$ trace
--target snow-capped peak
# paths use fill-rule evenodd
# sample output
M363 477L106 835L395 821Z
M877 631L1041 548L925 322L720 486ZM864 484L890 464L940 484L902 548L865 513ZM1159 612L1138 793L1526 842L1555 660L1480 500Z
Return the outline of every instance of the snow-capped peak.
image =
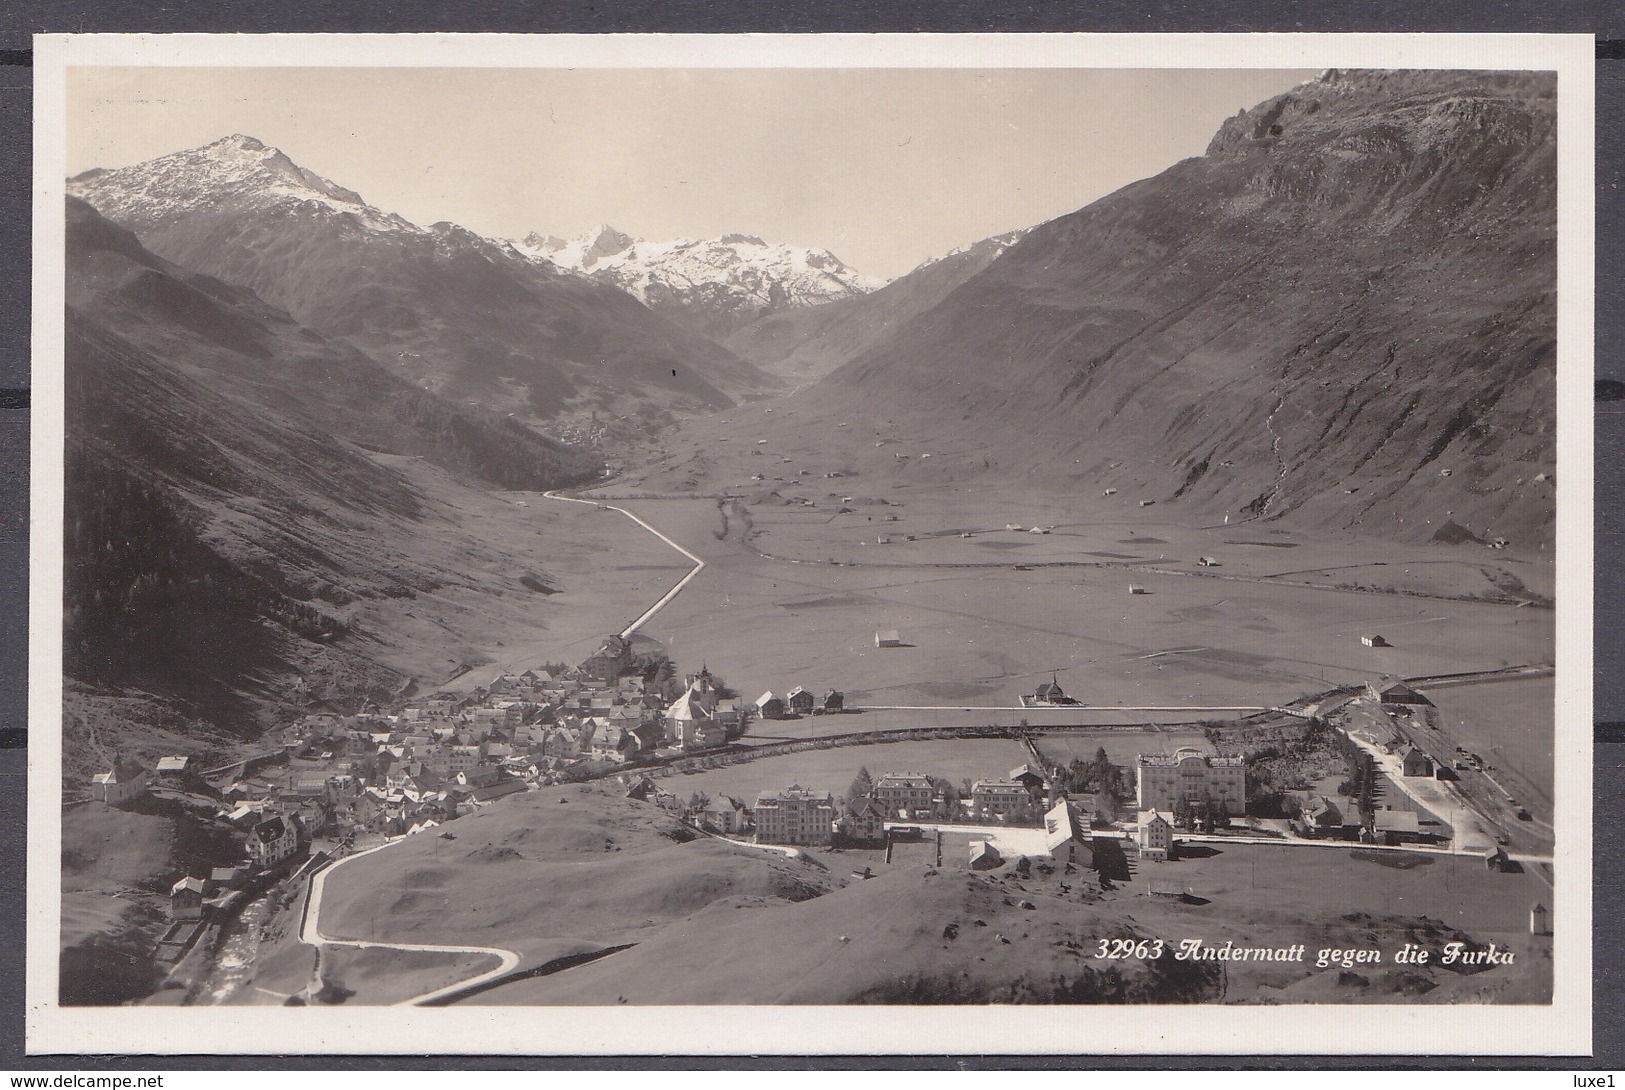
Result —
M623 288L650 306L705 312L702 323L732 325L778 310L814 305L870 292L884 283L852 270L830 251L769 242L754 234L729 233L713 239L685 238L653 242L602 224L569 241L534 232L513 244L519 251Z
M285 153L250 136L235 133L210 143L118 169L94 169L68 180L68 193L88 201L113 218L164 222L207 210L239 211L308 202L317 208L351 214L373 230L421 230L398 215L383 213L367 204L358 193L342 187L294 163Z

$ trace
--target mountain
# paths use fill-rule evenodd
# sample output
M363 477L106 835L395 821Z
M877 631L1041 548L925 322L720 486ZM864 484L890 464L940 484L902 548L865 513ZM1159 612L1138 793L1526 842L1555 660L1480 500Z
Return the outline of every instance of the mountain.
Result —
M1552 540L1555 426L1555 80L1541 73L1332 72L1227 120L1205 152L1034 230L943 298L796 398L807 416L844 420L876 405L947 440L982 444L976 461L1006 474L1080 490L1120 488L1124 494L1185 504L1197 517L1276 518L1424 539L1451 521L1478 537L1500 536L1534 546Z
M67 211L68 307L215 390L291 417L370 450L424 457L450 471L467 474L499 488L543 489L585 482L597 475L597 462L589 453L554 442L506 418L472 406L455 405L408 382L346 343L327 340L246 290L181 268L145 250L133 233L108 221L84 202L69 197Z
M405 382L348 345L327 341L245 290L166 262L83 203L69 199L66 236L65 665L70 684L70 765L155 740L226 745L253 737L288 714L328 700L347 704L398 690L415 671L415 658L456 640L443 626L408 654L411 610L449 588L468 589L484 624L503 595L533 601L521 570L491 572L479 554L496 529L463 539L458 505L480 505L491 487L538 489L577 483L596 475L597 461L480 410L450 404ZM442 598L431 608L450 618L455 606Z
M651 242L602 225L570 241L533 233L515 245L521 250L627 291L655 311L687 324L707 336L721 337L768 314L788 313L841 300L859 298L879 287L881 282L854 271L829 251L766 242L757 236L733 233L716 239Z
M818 307L773 312L728 335L723 342L739 355L795 383L817 379L859 355L909 319L937 305L953 290L985 267L1028 232L1021 230L995 236L929 261L871 293L839 299Z
M753 390L772 380L711 341L653 313L621 290L561 271L552 264L447 222L422 227L368 205L359 195L303 169L278 150L246 136L237 135L125 168L89 171L70 180L68 191L135 233L152 252L194 270L246 287L324 337L344 339L422 387L536 420L579 421L600 414L660 421L677 410L729 405L729 391Z

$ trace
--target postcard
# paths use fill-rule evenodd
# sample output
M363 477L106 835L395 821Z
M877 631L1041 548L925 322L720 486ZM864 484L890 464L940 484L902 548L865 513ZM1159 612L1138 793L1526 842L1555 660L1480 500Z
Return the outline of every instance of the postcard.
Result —
M37 48L28 1048L35 1053L736 1054L1576 1054L1590 1050L1592 43L1587 35L41 36Z

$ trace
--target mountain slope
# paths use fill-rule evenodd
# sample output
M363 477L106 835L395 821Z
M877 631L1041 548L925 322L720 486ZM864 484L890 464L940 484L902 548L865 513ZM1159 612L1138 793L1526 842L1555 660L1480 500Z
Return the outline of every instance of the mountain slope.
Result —
M487 495L490 485L537 490L593 477L596 461L478 410L451 405L396 378L349 346L328 342L248 292L166 263L83 203L69 202L66 257L65 652L70 688L69 775L121 748L155 744L230 744L309 706L392 693L424 667L466 653L465 633L517 613L534 629L547 626L524 579L557 586L556 576L525 569L521 553L488 554L506 530L493 519L473 532L465 509L511 506ZM522 529L533 539L548 531L549 518L530 516Z
M369 449L425 457L453 472L469 473L499 487L543 489L584 482L595 477L597 466L591 454L561 446L505 418L472 407L454 405L413 386L348 345L323 339L244 289L186 271L152 254L128 231L111 223L82 201L68 199L67 292L69 307L218 390L301 420Z
M299 167L280 152L248 137L236 136L118 170L94 170L71 179L69 190L136 234L155 254L246 288L326 337L343 338L421 386L535 419L588 417L595 412L663 417L671 408L705 408L730 403L722 388L751 389L765 381L759 372L712 342L658 317L623 292L559 271L549 264L445 222L424 228L366 205L358 195Z
M649 242L603 225L570 242L533 233L517 244L524 251L624 289L657 312L687 324L707 336L720 337L764 316L860 297L880 286L880 282L854 271L829 251L769 243L753 235L729 234L716 239Z
M734 352L773 373L799 383L817 379L861 354L909 319L937 305L954 289L984 268L1027 232L1017 231L992 237L928 262L871 293L832 301L819 306L771 313L732 333L724 341Z
M1040 227L930 309L796 399L812 410L845 416L876 404L949 434L984 440L998 469L1068 487L1111 487L1236 518L1294 516L1315 523L1421 538L1451 519L1477 533L1538 542L1550 540L1555 424L1555 83L1543 74L1333 72L1227 121L1206 153Z

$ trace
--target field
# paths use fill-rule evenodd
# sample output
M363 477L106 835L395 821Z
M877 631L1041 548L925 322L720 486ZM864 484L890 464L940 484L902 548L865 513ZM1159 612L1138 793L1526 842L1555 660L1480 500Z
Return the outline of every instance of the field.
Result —
M863 546L863 559L830 563L830 549L854 517L801 508L745 505L756 534L747 541L739 509L707 498L617 500L704 558L708 567L643 630L664 642L684 669L703 661L749 699L766 690L841 688L849 705L921 708L754 724L748 741L943 724L1188 722L1236 716L1216 708L1267 706L1380 676L1438 674L1551 661L1554 623L1550 610L1489 601L1376 592L1374 584L1463 595L1495 594L1513 578L1536 594L1544 566L1467 546L1402 546L1224 526L1193 530L1156 522L1083 524L1032 501L1028 523L1055 516L1057 530L1045 536L990 530L992 497L915 488L906 505L860 508L922 520L916 530L940 535L894 546ZM1464 726L1470 741L1496 742L1538 721L1488 708ZM1008 710L1052 676L1086 708ZM1362 590L1334 588L1332 569L1357 569ZM876 648L875 630L898 628L904 647ZM1232 540L1217 569L1197 568L1194 558L1215 553ZM1003 558L1019 549L1031 570L1019 572ZM1365 648L1360 636L1382 634L1392 647ZM1136 570L1128 570L1101 551L1135 557ZM1381 584L1368 582L1371 568L1390 573ZM1149 593L1129 595L1130 581Z
M416 536L401 551L439 563L442 585L406 598L373 601L356 607L390 642L378 648L378 659L429 687L470 688L512 668L520 670L548 661L578 662L592 653L606 634L619 631L690 568L683 557L618 514L590 506L553 501L534 493L482 493L454 486L442 474L418 460L377 456L411 478L434 503L438 517L406 530ZM458 673L464 663L474 668Z
M494 947L518 952L523 967L630 941L726 898L797 900L816 895L839 881L824 872L777 854L699 838L653 805L626 800L604 787L559 787L525 794L456 821L445 836L420 834L335 869L328 878L318 923L323 934L334 938Z
M1550 659L1550 613L1481 602L1439 600L1277 583L1232 571L1223 578L1170 571L1127 574L1106 565L1015 570L1008 566L941 566L925 554L858 566L765 559L715 535L722 525L713 501L631 501L626 505L689 546L711 565L650 627L651 634L669 633L674 652L703 643L718 669L746 669L767 688L842 686L855 703L1011 704L1056 670L1069 693L1091 705L1147 703L1257 705L1384 673L1441 673ZM907 647L875 648L874 629L898 628ZM1359 636L1382 633L1393 647L1365 648ZM1089 532L1108 540L1126 529L1101 526ZM976 545L955 537L944 548ZM1130 581L1150 592L1129 596Z

